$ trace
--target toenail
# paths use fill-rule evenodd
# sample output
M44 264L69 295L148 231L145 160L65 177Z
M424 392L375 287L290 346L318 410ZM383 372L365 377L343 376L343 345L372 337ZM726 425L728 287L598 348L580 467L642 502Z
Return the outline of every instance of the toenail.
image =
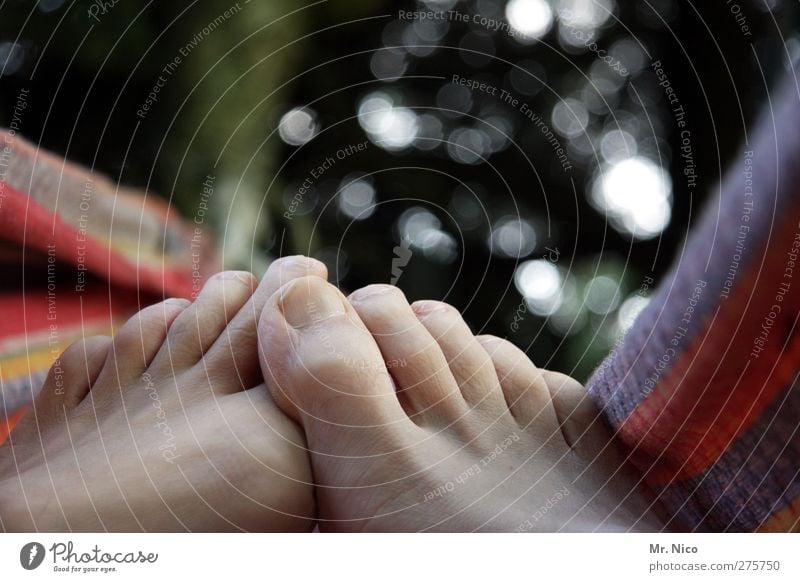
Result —
M445 312L450 310L450 306L443 302L427 300L422 300L414 303L412 307L415 312L421 314L425 314L437 312Z
M344 304L340 295L329 283L317 284L311 284L308 279L301 279L288 284L281 293L280 304L284 316L290 325L295 328L302 328L325 320L332 317L345 314Z
M251 285L253 281L253 277L252 274L246 271L225 271L220 273L215 276L221 280L235 280L246 284Z
M278 259L282 267L289 267L304 268L308 270L316 269L320 269L324 267L324 264L316 259L301 255L295 255Z
M496 336L490 335L480 335L475 338L486 347L496 350L502 348L506 344L507 340Z
M185 307L191 304L190 300L182 298L167 298L163 303L170 305L175 305Z
M378 296L383 296L391 294L399 294L400 290L396 286L381 284L373 284L355 291L348 297L352 300L359 301Z

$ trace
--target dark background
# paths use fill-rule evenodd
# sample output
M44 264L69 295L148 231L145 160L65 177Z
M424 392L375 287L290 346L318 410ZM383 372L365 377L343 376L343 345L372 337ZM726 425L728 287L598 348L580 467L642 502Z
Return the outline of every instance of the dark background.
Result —
M390 282L398 245L411 253L396 282L411 299L441 298L460 308L476 332L500 334L526 349L537 364L564 371L584 380L622 332L641 300L626 301L651 277L657 284L706 198L713 197L724 170L737 153L771 86L799 51L798 1L552 1L550 30L537 41L519 42L504 29L492 32L479 24L440 18L426 23L398 18L399 10L449 10L505 22L505 0L403 2L338 0L310 5L282 0L242 3L207 34L202 31L236 2L107 2L104 14L93 1L4 1L0 9L0 122L8 126L19 88L31 89L20 133L46 148L107 173L123 183L157 191L189 218L196 214L203 180L211 173L216 183L212 212L226 266L262 271L270 258L297 252L325 259L339 285L350 290L371 282ZM622 159L603 156L603 136L623 129L635 142L635 160L649 160L671 177L669 224L648 237L636 236L590 202L593 184ZM495 97L452 85L453 74L506 89L540 115L565 149L573 170L565 172L538 126ZM697 187L687 187L675 121L650 64L659 60L685 111L697 175ZM524 300L521 274L529 261L557 278L550 307ZM596 26L577 27L629 71L624 78L571 36L564 10L571 7L585 24L594 9ZM202 37L167 82L145 120L136 115L165 65L199 33ZM342 148L369 140L366 150L339 160L303 195L289 219L284 215L311 171ZM358 109L370 95L396 107L369 117ZM400 134L395 148L362 127L372 122ZM516 0L527 9L545 0ZM562 116L568 103L576 118ZM301 136L313 123L313 139ZM304 113L284 116L296 107Z

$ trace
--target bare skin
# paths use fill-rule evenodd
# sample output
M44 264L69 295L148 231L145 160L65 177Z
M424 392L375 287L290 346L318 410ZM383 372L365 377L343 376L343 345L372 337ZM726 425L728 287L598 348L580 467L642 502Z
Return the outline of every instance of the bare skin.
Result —
M268 301L259 324L259 337L262 372L278 406L303 426L311 454L322 530L335 531L650 531L662 529L647 499L580 385L566 376L538 370L521 351L503 339L473 335L456 310L443 303L427 301L410 305L398 289L383 285L366 287L347 298L321 278L309 277L289 282Z
M0 528L6 531L307 531L314 525L315 509L311 473L302 430L279 410L265 389L258 365L256 332L258 317L271 294L289 279L307 275L327 277L323 264L297 256L275 262L257 289L252 274L239 272L223 272L209 280L194 303L173 299L144 309L123 326L115 338L93 337L70 347L60 358L58 374L54 367L31 411L0 450Z

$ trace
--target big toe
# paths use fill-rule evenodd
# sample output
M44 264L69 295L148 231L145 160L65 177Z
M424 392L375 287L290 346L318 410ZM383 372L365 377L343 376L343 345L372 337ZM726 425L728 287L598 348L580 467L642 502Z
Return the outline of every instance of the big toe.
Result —
M259 352L264 377L278 405L288 414L303 423L312 450L334 454L349 454L353 450L337 450L337 443L354 442L352 438L340 438L344 432L352 434L400 422L410 423L399 402L378 346L345 297L334 287L319 277L303 277L286 285L268 301L259 323Z

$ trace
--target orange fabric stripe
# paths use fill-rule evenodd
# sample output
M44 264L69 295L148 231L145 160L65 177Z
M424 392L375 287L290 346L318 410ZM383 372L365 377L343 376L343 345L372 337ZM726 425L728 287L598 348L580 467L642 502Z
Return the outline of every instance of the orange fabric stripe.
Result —
M0 420L0 444L4 443L7 439L9 434L16 424L20 421L27 411L27 409L23 409L13 414L9 415L8 420Z
M792 503L775 514L760 527L756 532L784 532L795 533L800 532L800 499L795 499Z

